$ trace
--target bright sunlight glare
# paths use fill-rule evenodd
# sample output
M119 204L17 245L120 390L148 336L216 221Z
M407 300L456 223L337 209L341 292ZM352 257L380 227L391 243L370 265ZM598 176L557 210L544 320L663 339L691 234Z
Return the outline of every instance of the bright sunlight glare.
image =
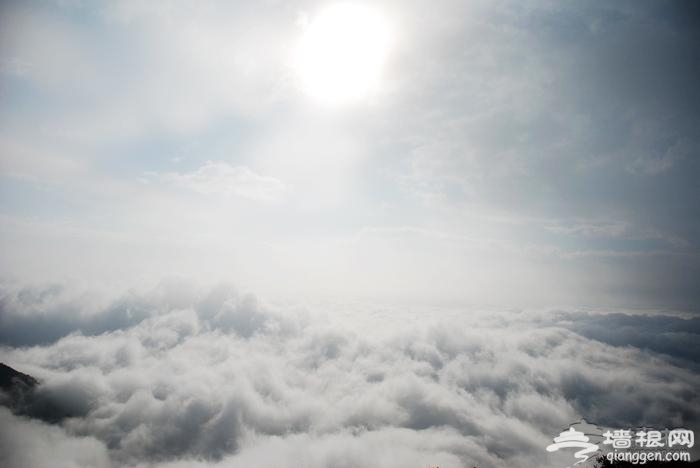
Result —
M358 100L368 96L377 90L381 70L389 45L390 33L384 20L377 12L366 6L346 3L331 6L322 11L309 23L299 46L297 58L297 65L305 92L323 102L334 104Z

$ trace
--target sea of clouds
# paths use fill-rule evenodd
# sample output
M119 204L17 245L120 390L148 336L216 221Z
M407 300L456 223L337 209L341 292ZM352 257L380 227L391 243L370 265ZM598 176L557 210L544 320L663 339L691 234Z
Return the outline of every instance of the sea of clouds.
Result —
M41 380L31 407L20 416L0 406L0 464L6 468L151 466L284 467L466 467L493 468L568 466L574 461L570 453L544 451L554 436L581 418L612 428L642 426L700 429L699 318L657 313L635 314L583 311L498 311L343 304L302 308L267 304L228 285L206 288L172 280L148 291L105 296L61 285L42 287L3 286L0 295L0 361Z

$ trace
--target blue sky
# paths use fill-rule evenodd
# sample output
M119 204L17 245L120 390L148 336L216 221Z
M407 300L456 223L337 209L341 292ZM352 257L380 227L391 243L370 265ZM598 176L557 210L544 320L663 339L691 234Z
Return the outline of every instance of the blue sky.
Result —
M265 294L517 306L631 307L698 310L700 191L698 157L700 89L697 8L690 2L556 2L520 1L371 2L389 27L392 37L375 93L356 101L337 104L320 103L304 91L293 55L310 23L328 4L321 2L116 2L3 2L0 19L0 246L4 254L0 274L7 281L36 282L75 280L124 285L174 276L229 281Z

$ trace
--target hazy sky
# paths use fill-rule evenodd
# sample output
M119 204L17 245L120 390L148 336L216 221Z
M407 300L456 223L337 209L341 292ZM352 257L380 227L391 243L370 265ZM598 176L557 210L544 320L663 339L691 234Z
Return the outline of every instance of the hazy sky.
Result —
M341 103L318 100L300 78L297 49L325 3L309 1L201 2L85 2L77 1L3 1L0 11L0 274L7 281L32 282L76 280L125 285L175 276L228 281L264 294L519 306L540 305L612 306L699 309L700 193L698 151L700 140L700 53L697 3L680 1L371 1L371 8L382 20L387 48L373 92Z

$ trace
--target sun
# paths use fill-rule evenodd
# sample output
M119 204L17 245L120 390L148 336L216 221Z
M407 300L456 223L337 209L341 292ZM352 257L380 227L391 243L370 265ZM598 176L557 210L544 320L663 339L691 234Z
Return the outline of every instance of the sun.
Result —
M305 91L322 102L335 104L359 100L377 92L382 66L389 48L390 36L389 28L383 17L376 11L366 6L349 3L343 3L330 6L320 12L307 26L297 51L296 64Z

